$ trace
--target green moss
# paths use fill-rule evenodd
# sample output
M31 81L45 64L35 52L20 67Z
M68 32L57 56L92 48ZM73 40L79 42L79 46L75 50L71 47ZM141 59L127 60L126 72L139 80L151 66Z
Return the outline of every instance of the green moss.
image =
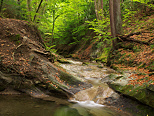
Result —
M71 85L77 85L81 83L81 80L79 80L73 76L64 72L61 71L60 74L60 79L65 81L67 83Z
M121 93L136 99L141 102L150 106L154 107L154 93L152 90L151 92L151 88L153 90L154 85L153 87L153 85L148 86L150 85L146 84L145 84L141 86L137 85L133 86L134 85L130 85L122 86L121 86L113 83L109 84L111 88L112 88L116 91L121 92Z
M58 59L57 61L61 63L68 64L70 64L70 62L65 59Z
M107 62L107 57L108 53L102 53L101 56L95 59L96 61L100 61L104 63Z
M132 85L127 85L123 87L121 91L122 93L127 94L131 93L134 88L134 86Z
M118 67L112 65L111 68L115 70L118 70Z

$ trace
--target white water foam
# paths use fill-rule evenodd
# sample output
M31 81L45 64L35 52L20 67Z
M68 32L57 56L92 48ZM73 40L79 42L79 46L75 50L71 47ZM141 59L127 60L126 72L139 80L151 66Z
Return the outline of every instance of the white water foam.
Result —
M93 101L78 101L74 99L75 100L68 100L71 102L75 102L79 104L80 106L89 107L104 107L105 105L100 104L96 103Z

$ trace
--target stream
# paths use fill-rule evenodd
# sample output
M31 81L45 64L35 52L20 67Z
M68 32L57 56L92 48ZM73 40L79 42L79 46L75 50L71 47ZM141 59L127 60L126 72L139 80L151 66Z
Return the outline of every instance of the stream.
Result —
M136 101L119 94L110 89L107 84L103 83L102 82L101 80L108 75L112 73L116 73L115 71L107 67L104 67L103 64L99 64L94 62L88 63L84 63L80 61L76 61L69 59L67 60L71 63L69 64L60 64L61 68L62 67L68 72L72 75L75 76L82 78L82 80L92 84L93 85L90 89L83 90L75 94L74 97L70 98L68 103L64 103L67 101L65 99L59 98L54 98L56 97L51 98L53 101L44 100L33 98L29 96L24 94L16 95L0 95L0 116L153 116L154 112L154 110L151 108L140 103Z

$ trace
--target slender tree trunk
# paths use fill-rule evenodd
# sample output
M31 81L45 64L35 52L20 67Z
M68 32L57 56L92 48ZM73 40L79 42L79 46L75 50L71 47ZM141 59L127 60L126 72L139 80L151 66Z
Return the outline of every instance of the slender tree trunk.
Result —
M97 20L102 20L103 18L102 19L103 11L103 0L94 0L95 10ZM100 13L100 11L101 11L101 12Z
M53 44L54 38L54 32L55 20L55 10L53 10L53 22L52 35L52 40L51 40Z
M36 17L36 15L38 12L43 1L44 0L41 0L38 7L36 11L36 14L34 16L33 23L35 21Z
M55 18L55 11L53 11L53 22L52 35L52 40L51 40L53 44L54 40L54 33L55 23L56 19L61 15L57 15Z
M101 4L102 16L103 16L103 4L103 0L101 0ZM101 20L104 18L102 17L101 16Z
M98 15L99 20L102 20L100 11L101 9L101 0L98 0L97 3L98 11L97 9Z
M98 18L99 20L98 8L97 4L97 0L94 0L95 10L97 20Z
M31 0L27 0L27 5L28 13L28 17L29 21L32 21L31 16Z
M0 9L0 14L2 12L3 0L1 0Z

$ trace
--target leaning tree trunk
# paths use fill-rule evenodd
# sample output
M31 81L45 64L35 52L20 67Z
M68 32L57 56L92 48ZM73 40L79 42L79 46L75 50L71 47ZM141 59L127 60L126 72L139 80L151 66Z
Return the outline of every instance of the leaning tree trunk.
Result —
M44 0L41 0L38 7L36 11L36 15L35 13L33 21L34 22L36 18L36 16L40 8L43 1Z

